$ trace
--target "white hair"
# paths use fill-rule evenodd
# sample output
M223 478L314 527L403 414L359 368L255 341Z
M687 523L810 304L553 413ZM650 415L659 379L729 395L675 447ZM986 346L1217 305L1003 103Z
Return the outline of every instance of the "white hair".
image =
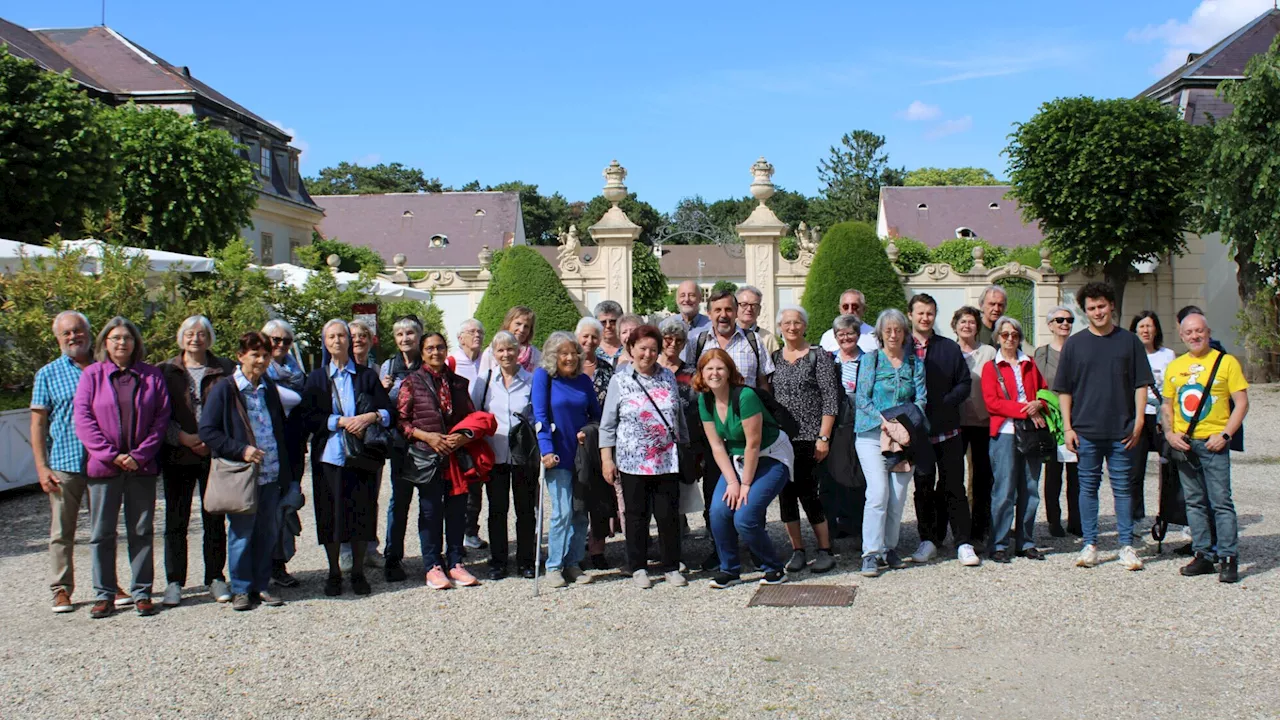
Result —
M410 317L402 317L393 324L392 331L393 333L397 331L410 329L415 331L418 335L422 335L423 329L422 324L414 318Z
M581 372L582 360L582 348L573 336L563 331L556 331L551 334L544 344L542 357L540 366L550 377L554 378L559 374L558 357L560 349L566 344L570 344L576 349L579 359L577 368L571 377L575 377Z
M495 351L501 347L511 347L519 349L520 345L515 335L509 331L501 330L495 334L490 344L490 348Z
M323 341L323 336L327 334L327 331L330 326L336 324L341 325L345 332L349 335L350 333L350 326L346 321L339 318L333 318L326 322L322 328L321 337Z
M67 310L59 313L55 317L51 327L56 335L58 322L67 317L72 317L77 319L83 326L87 334L92 334L91 324L85 315L77 311L71 310Z
M875 336L882 346L885 345L884 338L884 331L887 325L892 324L898 324L904 331L909 332L911 327L905 315L899 310L895 308L889 308L880 312L875 325Z
M862 321L858 315L854 314L844 314L838 316L833 320L832 329L833 333L838 333L843 330L851 330L860 334Z
M603 337L603 326L596 318L587 316L580 319L575 328L574 335L576 336L582 333L585 328L593 329L597 334Z
M184 320L177 332L176 339L177 344L181 345L185 334L189 331L194 330L197 326L201 326L208 334L210 348L216 343L216 335L212 325L208 318L202 315L193 315Z
M786 305L779 309L775 321L777 325L781 325L783 316L786 312L795 312L799 314L802 321L807 328L809 321L809 317L807 312L804 308L797 305Z
M735 298L739 298L742 293L747 292L754 294L761 302L764 297L763 292L757 287L750 285L743 285L738 288L735 294Z
M1004 297L1007 304L1008 295L1007 291L1000 285L988 285L982 292L980 296L979 303L980 308L985 305L985 302L989 294L993 292L998 292Z
M478 329L483 337L485 330L482 323L478 319L474 318L469 318L463 321L459 327L458 335L460 336L470 328Z
M1065 312L1074 317L1074 313L1069 307L1058 305L1049 309L1045 317L1047 323L1052 321L1055 315L1061 312Z
M1002 316L994 323L992 332L994 336L999 337L1003 325L1010 325L1018 334L1020 340L1024 339L1025 335L1020 322L1014 318L1009 316Z
M263 325L261 332L268 335L275 331L283 331L290 339L294 339L295 334L291 325L286 321L282 319L272 319Z
M664 319L659 326L660 333L664 336L675 336L682 340L688 341L688 328L682 316L675 314Z

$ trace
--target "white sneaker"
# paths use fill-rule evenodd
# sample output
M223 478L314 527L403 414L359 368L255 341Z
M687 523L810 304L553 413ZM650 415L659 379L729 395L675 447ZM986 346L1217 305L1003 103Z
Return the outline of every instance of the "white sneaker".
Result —
M910 557L911 561L917 563L926 563L936 558L937 554L937 547L930 541L926 540L921 542L916 551Z
M543 579L547 586L553 588L566 588L567 582L562 572L558 570L547 571Z
M975 567L980 565L981 561L971 544L961 544L957 550L957 559L962 566Z
M181 599L182 585L176 582L170 582L167 586L162 601L163 605L173 607L180 605Z
M1143 562L1137 555L1135 549L1131 546L1126 545L1122 547L1119 553L1119 561L1122 567L1128 570L1133 571L1142 570L1144 566Z
M231 589L226 581L221 579L215 579L209 586L210 593L217 602L222 603L226 603L231 601L232 597Z
M664 577L667 583L676 587L683 587L688 585L688 581L679 570L667 572Z
M341 572L348 572L352 571L354 564L352 552L349 547L344 547L340 552L339 565Z
M1089 544L1084 547L1079 554L1076 563L1076 567L1089 568L1095 567L1099 561L1099 557L1097 549L1095 545Z
M1188 542L1193 542L1193 538L1191 530L1189 526L1183 526L1181 532L1181 537L1183 541Z
M632 581L634 586L639 589L650 589L652 584L645 569L635 570L632 576Z

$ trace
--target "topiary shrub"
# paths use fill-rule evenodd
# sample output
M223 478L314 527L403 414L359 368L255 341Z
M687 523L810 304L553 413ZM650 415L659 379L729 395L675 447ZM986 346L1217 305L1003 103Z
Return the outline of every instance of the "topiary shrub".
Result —
M789 261L795 261L799 256L799 247L796 238L788 236L780 239L778 245L780 255L785 259Z
M668 290L666 277L661 268L659 260L653 253L653 246L637 241L633 246L632 301L633 312L643 315L662 309Z
M736 293L738 289L738 285L736 283L726 280L721 280L714 283L708 295L708 297L724 290Z
M503 251L500 261L491 267L492 278L475 314L490 337L499 329L508 310L515 305L529 306L536 314L534 345L538 348L552 332L559 330L572 332L582 316L553 268L541 254L526 246L514 246Z
M956 238L943 242L932 250L932 262L949 264L957 272L969 272L974 266L972 251L974 247L981 246L985 249L984 262L984 267L993 268L1006 263L1008 251L1004 247L995 246L985 240L973 238Z
M901 271L907 274L917 273L923 265L934 261L932 257L932 250L924 243L911 237L898 237L891 240L899 252L897 265ZM886 249L890 241L886 238L881 243Z
M865 223L848 222L835 225L824 234L807 277L802 303L809 315L808 340L816 344L838 313L839 296L845 289L854 288L864 293L868 306L864 321L872 323L879 312L890 307L906 311L906 296L898 274L889 261L883 247L872 226Z

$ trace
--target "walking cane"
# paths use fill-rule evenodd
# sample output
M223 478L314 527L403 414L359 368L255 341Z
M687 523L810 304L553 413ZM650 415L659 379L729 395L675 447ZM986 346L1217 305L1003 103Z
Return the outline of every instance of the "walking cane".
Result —
M541 565L541 552L542 538L545 477L546 467L539 456L539 474L536 519L535 570L533 593L535 598L539 596L539 581ZM542 423L536 423L534 432L540 432ZM553 434L556 426L551 424Z

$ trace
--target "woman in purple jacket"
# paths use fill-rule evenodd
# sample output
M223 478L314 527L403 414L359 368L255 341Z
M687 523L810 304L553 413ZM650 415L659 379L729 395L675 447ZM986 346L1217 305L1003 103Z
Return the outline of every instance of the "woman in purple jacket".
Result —
M97 337L94 363L84 370L74 400L74 421L76 433L86 450L91 512L90 548L96 600L89 614L95 619L111 615L116 588L116 541L120 510L123 504L126 522L128 548L133 580L131 590L138 615L149 616L159 611L151 599L154 566L152 555L153 525L158 467L157 456L163 443L170 418L169 397L162 374L156 367L142 362L144 348L139 330L129 320L118 316L107 322Z

